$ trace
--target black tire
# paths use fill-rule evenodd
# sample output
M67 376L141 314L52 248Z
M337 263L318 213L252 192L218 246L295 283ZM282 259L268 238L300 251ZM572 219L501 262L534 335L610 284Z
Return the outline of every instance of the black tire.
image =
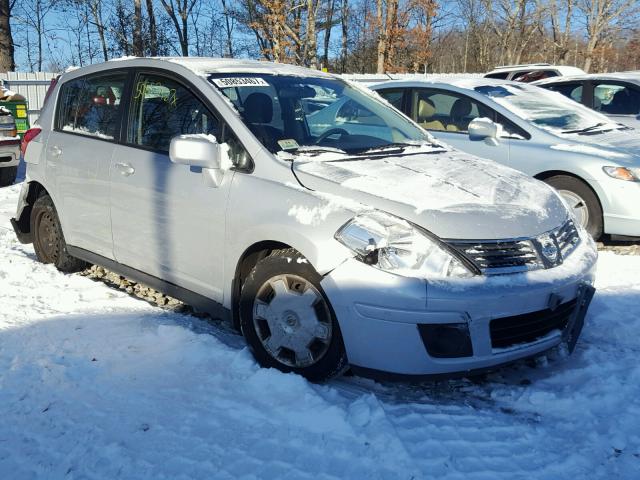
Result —
M588 220L585 227L589 234L597 241L603 234L603 217L601 205L596 195L590 187L582 181L574 177L563 175L557 175L547 179L544 181L559 191L567 191L579 197L583 202L588 212Z
M14 166L15 167L4 167L0 168L0 187L8 186L13 185L16 179L17 175L18 167Z
M322 382L342 374L349 367L341 333L332 307L320 285L321 277L299 252L294 249L274 250L269 256L257 263L248 276L242 287L239 304L241 330L254 356L260 365L267 368L276 368L286 373L293 372L301 375L314 382ZM264 334L256 323L263 321L258 317L254 318L254 304L259 294L270 279L289 275L293 278L301 278L314 287L314 295L321 294L312 308L327 313L324 319L329 327L329 338L321 343L323 353L313 360L312 364L304 366L290 365L269 353L263 344ZM307 346L311 351L311 343Z
M81 271L87 268L88 264L82 260L74 257L69 254L57 213L52 200L48 195L43 195L36 200L32 208L30 220L30 230L33 234L33 243L35 252L39 261L46 264L53 263L58 270L67 273L71 273Z

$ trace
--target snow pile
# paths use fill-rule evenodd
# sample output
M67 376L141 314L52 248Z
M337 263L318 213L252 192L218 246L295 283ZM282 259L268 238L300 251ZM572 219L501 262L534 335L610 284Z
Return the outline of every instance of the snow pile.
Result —
M18 244L8 226L20 187L0 188L0 433L0 478L185 479L461 479L635 479L640 468L640 287L640 257L621 256L606 252L601 255L599 288L575 355L567 358L558 350L536 364L521 363L489 376L485 382L454 381L416 385L378 384L349 376L326 385L311 385L300 377L258 368L241 339L221 324L159 309L80 275L63 275L50 266L36 263L32 247Z

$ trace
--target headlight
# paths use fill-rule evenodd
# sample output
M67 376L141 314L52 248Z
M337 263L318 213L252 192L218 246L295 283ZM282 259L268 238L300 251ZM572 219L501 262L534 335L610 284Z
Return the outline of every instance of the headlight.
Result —
M423 278L471 277L475 273L436 238L419 229L402 219L382 212L375 211L356 216L348 222L336 233L335 238L357 254L359 260L382 270L405 276Z
M640 182L640 168L615 167L611 166L603 167L603 171L609 176L613 178L627 181Z

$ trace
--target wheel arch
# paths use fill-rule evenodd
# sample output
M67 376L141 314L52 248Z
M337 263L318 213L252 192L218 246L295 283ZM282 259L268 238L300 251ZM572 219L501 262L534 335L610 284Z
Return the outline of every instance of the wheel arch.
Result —
M241 289L244 281L256 264L262 259L268 256L274 250L294 248L286 243L274 240L263 240L255 243L246 248L240 257L237 262L231 286L231 312L232 324L235 329L240 330L239 301Z
M43 195L50 195L46 188L42 184L37 181L32 181L27 184L26 192L23 193L20 199L19 209L20 209L15 219L14 225L18 228L23 236L21 240L24 243L32 243L32 233L30 230L30 218L33 205L38 198Z
M550 178L557 176L566 176L571 177L581 182L587 186L592 192L595 196L597 200L602 211L604 211L601 196L591 183L581 176L574 173L562 170L548 170L534 175L534 179L535 178L542 181L546 181Z

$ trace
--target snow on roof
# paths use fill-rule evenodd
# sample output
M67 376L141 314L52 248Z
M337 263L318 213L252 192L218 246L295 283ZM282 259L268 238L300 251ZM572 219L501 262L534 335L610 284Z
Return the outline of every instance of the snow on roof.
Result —
M383 85L387 86L392 84L395 85L402 85L427 84L433 87L442 87L453 86L464 89L473 89L479 86L510 84L516 84L520 85L522 83L505 80L480 77L466 77L464 78L435 78L431 79L427 78L419 78L408 80L390 80L385 82L381 82L370 85L372 88Z
M255 73L288 75L309 76L328 76L331 75L320 71L298 66L288 64L257 60L204 57L122 57L121 58L110 60L110 62L118 62L131 61L136 63L144 61L144 63L152 62L173 63L184 67L190 70L197 75L204 76L213 73Z
M536 82L532 82L532 84L537 85L548 84L573 80L617 80L632 81L640 84L640 71L626 71L624 72L600 73L586 74L582 74L556 77L540 80Z

